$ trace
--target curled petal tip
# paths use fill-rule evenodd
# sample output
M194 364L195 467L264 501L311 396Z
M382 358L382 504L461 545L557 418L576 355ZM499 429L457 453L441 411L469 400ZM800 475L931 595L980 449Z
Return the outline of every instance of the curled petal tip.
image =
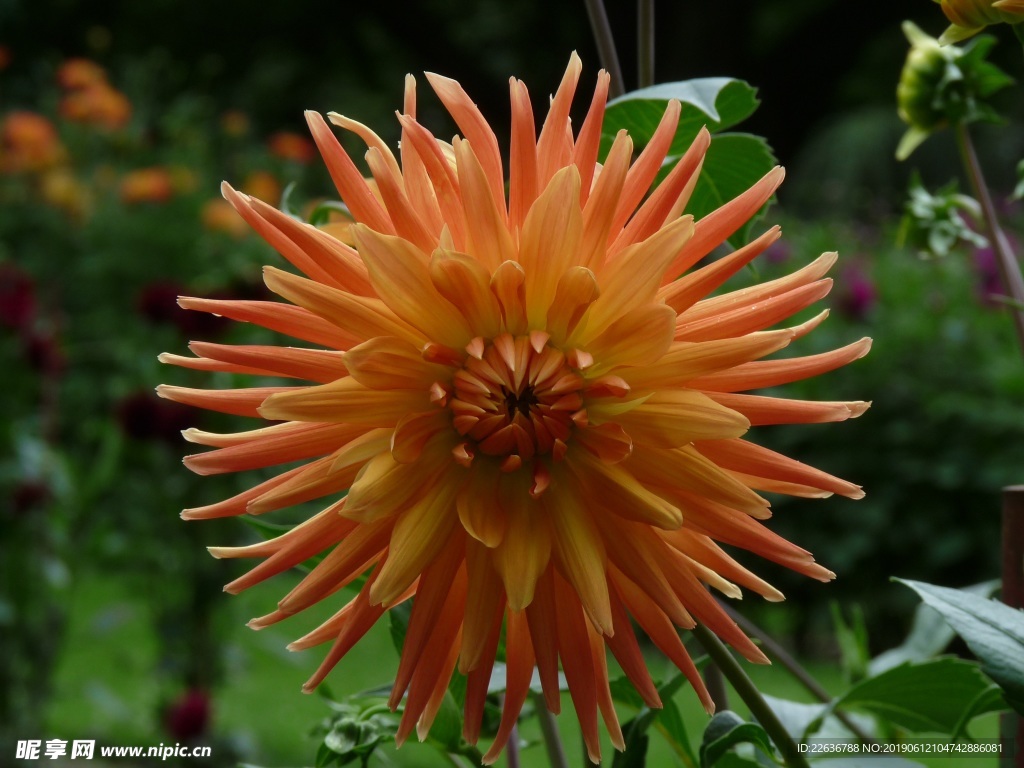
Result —
M773 587L768 587L763 596L766 601L776 603L785 601L785 595L779 590Z
M850 412L850 418L857 418L866 412L871 406L871 401L856 401L854 402L847 403L847 407Z

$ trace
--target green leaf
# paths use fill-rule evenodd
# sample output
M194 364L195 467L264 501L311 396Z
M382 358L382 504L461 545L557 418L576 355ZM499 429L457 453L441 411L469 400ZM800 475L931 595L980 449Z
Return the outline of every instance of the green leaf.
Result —
M966 707L962 716L953 733L953 739L958 740L966 736L968 724L975 718L984 714L1006 710L1007 704L1002 692L998 685L993 684L979 695Z
M281 524L270 523L258 517L254 517L249 515L244 515L239 518L246 524L258 531L265 540L269 540L277 537L291 530L293 526Z
M704 159L702 171L685 212L691 214L698 220L740 194L751 186L775 166L776 160L766 141L754 135L739 133L730 133L714 136ZM747 243L750 227L764 213L763 209L748 221L728 240L735 248ZM676 158L671 158L673 166Z
M406 601L395 606L388 610L390 635L395 648L401 655L403 648L405 639L408 629L409 622L411 615L412 605L412 601Z
M869 657L867 632L862 611L859 606L853 606L851 613L851 622L847 623L838 604L834 601L831 605L831 612L837 640L839 647L841 665L846 679L851 682L855 682L867 676Z
M716 763L717 768L764 768L763 764L757 760L739 755L735 753L725 753Z
M694 751L677 704L670 698L663 698L663 707L658 714L655 722L655 726L665 739L674 752L688 768L694 768L697 764L697 757Z
M810 704L781 699L766 694L762 694L765 701L777 717L787 732L796 742L804 742L809 734L814 732L818 729L831 708L828 703Z
M449 693L453 698L457 710L461 711L464 706L467 692L468 678L462 674L454 674L449 684Z
M292 204L292 198L297 188L297 183L292 181L283 190L279 207L282 212L291 217L303 222L303 219L294 208Z
M705 730L700 750L700 764L702 768L708 768L713 765L734 746L741 743L751 743L762 749L769 755L773 755L774 751L770 738L762 726L744 721L734 712L725 710L712 718Z
M1016 170L1017 172L1018 182L1012 194L1012 199L1019 200L1024 198L1024 160L1021 160L1018 164Z
M982 663L984 671L1003 689L1007 703L1020 714L1024 714L1024 611L1012 608L999 602L961 591L914 581L895 579L917 592L924 602L937 610L960 635Z
M447 691L442 701L441 706L431 727L429 739L450 753L457 753L461 749L462 718L460 709L450 691Z
M680 122L669 152L673 155L682 154L705 124L712 133L723 131L741 122L752 114L759 105L755 88L742 81L729 78L701 78L661 84L630 92L609 102L602 130L601 158L605 157L618 130L624 129L628 131L637 149L647 145L671 98L681 102Z
M932 733L951 734L955 732L966 709L990 684L980 672L976 664L952 657L947 657L920 663L906 663L855 685L833 703L836 709L853 709L869 712L892 724L916 733Z
M949 644L956 635L939 612L923 603L917 607L909 633L903 643L880 654L871 660L868 669L869 675L876 675L908 661L923 661L940 654ZM991 595L998 587L999 581L992 580L966 588L965 591L987 597Z
M626 768L636 765L641 767L649 742L647 732L652 725L664 736L669 745L688 768L695 768L697 761L679 711L672 698L686 680L681 673L676 673L657 688L663 705L662 709L652 709L644 704L643 700L626 677L622 676L609 682L613 700L637 710L637 715L622 725L626 747L625 752L613 758L613 768Z
M644 703L642 698L628 678L623 675L610 681L609 686L610 691L613 701L623 704L638 710L644 708Z
M883 755L881 756L857 756L834 758L828 758L821 760L813 760L812 765L816 768L820 767L825 768L923 768L923 764L897 757Z
M612 768L642 768L646 765L647 751L649 747L650 739L642 730L636 727L636 719L634 718L623 725L625 748L622 752L617 752L613 755Z
M355 221L347 206L342 201L328 200L320 203L310 212L308 219L308 223L314 226L318 226L330 222L332 213L340 214L350 221Z

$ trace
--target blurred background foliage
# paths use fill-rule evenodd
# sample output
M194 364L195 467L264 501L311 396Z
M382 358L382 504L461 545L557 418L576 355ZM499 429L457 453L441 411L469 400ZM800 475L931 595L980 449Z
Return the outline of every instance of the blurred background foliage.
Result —
M232 430L239 425L154 398L155 383L232 386L231 377L160 370L157 352L183 353L188 339L253 343L258 333L176 308L177 295L261 298L260 267L277 259L218 197L221 179L272 203L294 182L293 206L302 213L333 192L303 129L302 110L336 110L360 120L394 143L405 72L435 71L459 79L501 133L508 120L506 79L513 74L531 85L536 105L557 84L570 50L579 50L591 79L599 66L582 3L428 0L401 6L302 0L281 4L52 0L0 0L0 377L8 411L0 432L0 750L29 734L106 739L106 743L200 740L216 744L214 765L242 756L271 766L312 762L307 734L323 709L297 691L316 658L284 659L283 646L301 627L255 635L241 628L245 618L266 612L287 589L276 583L231 600L219 591L239 570L205 556L203 546L252 540L256 533L234 521L186 526L175 512L225 498L251 483L251 478L195 478L180 466L183 427ZM791 599L783 606L743 605L813 662L834 659L828 601L863 607L875 652L898 640L914 597L887 584L891 574L959 587L998 575L998 489L1024 480L1017 447L1024 438L1024 373L1005 314L990 296L996 289L992 252L973 245L931 262L896 244L897 223L912 167L933 187L957 177L954 155L941 137L930 140L909 164L897 165L892 154L903 129L894 112L894 89L906 47L898 22L909 17L934 34L945 25L931 2L911 0L866 5L830 0L767 0L754 4L674 2L658 4L657 80L733 76L757 86L764 104L744 128L767 137L790 176L768 221L782 220L786 238L739 281L766 280L837 247L841 252L830 320L795 351L809 354L873 335L872 355L839 372L784 389L789 397L875 400L866 417L844 425L760 429L761 442L866 486L865 501L777 502L774 529L813 552L840 577L826 588L757 562ZM1021 233L1024 216L1009 200L1015 163L1024 153L1024 130L980 133L979 145L1011 231ZM343 664L329 685L348 692L387 682L395 657L386 639ZM628 83L635 83L633 3L608 3ZM446 116L423 90L419 117L444 136ZM1020 79L1020 52L1006 39L993 58ZM258 729L239 710L260 705L280 713ZM1019 102L1001 105L1017 125Z

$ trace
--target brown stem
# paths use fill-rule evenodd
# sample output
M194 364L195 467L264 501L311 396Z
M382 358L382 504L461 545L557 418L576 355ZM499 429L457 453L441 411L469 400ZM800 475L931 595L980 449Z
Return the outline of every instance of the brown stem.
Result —
M532 694L545 748L551 768L569 768L554 715L548 709L541 694Z
M613 98L622 95L625 91L624 82L617 52L611 28L604 5L603 0L586 0L586 6L592 30L603 68L609 73L610 79L609 95Z
M979 202L990 241L994 251L1001 280L1004 290L1017 307L1010 309L1022 355L1024 353L1024 309L1019 308L1024 305L1024 278L1011 250L1008 240L999 225L994 205L990 194L967 127L962 123L956 126L955 132L963 163L975 197Z
M710 662L705 666L703 674L705 685L717 712L729 709L728 692L725 680L720 669L716 664Z
M638 0L638 36L637 40L638 60L638 87L643 88L653 85L655 81L655 23L654 0Z

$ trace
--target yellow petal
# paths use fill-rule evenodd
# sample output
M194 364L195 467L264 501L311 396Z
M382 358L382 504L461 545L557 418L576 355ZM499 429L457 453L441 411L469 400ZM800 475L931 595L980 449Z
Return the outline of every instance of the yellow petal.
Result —
M472 466L465 485L457 497L456 505L460 520L468 533L487 547L493 548L501 544L509 525L509 515L499 500L499 483L500 473L497 466L490 461L482 460Z
M525 273L525 294L530 328L543 328L547 313L555 294L557 282L566 269L575 263L580 247L583 225L579 202L580 182L578 171L575 166L568 166L556 174L532 206L526 218L520 238L519 261Z
M692 379L740 365L780 350L788 345L793 337L792 330L780 330L749 334L741 337L701 342L675 342L664 356L654 365L622 370L622 375L634 390L674 388L684 386L698 388L687 383Z
M607 580L605 572L605 551L602 538L588 511L582 505L575 488L569 488L563 479L558 479L541 499L550 520L554 549L559 568L576 591L589 618L602 634L609 635L613 632Z
M547 517L539 507L537 502L530 498L523 487L520 493L512 493L501 499L501 504L507 515L508 522L504 537L494 551L494 564L502 578L511 610L521 611L533 601L537 581L547 566L551 553L551 535Z
M410 243L400 238L381 235L357 224L354 233L360 253L369 270L371 279L378 294L393 312L413 327L421 329L427 339L457 349L463 347L472 336L464 318L452 304L439 293L430 280L427 257Z
M450 376L450 369L445 366L430 363L424 360L418 348L406 340L398 337L379 336L370 339L344 353L343 358L351 377L364 387L381 390L404 389L427 390L433 382Z
M400 515L395 523L386 558L379 575L370 592L371 604L391 605L413 582L444 546L457 521L454 506L455 495L459 486L450 476L444 475L432 489L424 492L412 506Z
M620 130L616 136L599 175L587 197L584 212L584 232L579 264L593 270L599 270L605 263L614 213L616 209L632 156L633 146L632 140L625 130Z
M510 82L510 95L512 119L510 154L509 207L509 227L513 232L521 230L527 214L537 196L537 160L536 135L533 110L525 83L513 78Z
M485 177L485 172L468 141L455 141L454 148L465 211L465 220L468 238L467 249L479 263L492 271L499 263L515 258L515 246L507 226L503 191L497 198Z
M584 348L592 355L596 363L592 369L588 369L588 374L597 376L617 366L640 366L651 365L661 358L669 348L675 328L676 313L669 307L659 304L648 304L627 314L615 321L596 338L586 344Z
M593 512L599 511L659 528L670 530L678 528L683 523L683 515L678 507L644 486L629 472L628 465L611 465L596 461L583 454L577 453L568 464L581 486L586 505Z
M594 273L586 267L574 266L565 271L558 281L554 297L547 312L545 327L556 345L562 344L574 331L587 310L601 293Z
M429 268L431 281L439 293L460 310L473 334L485 338L493 338L499 334L502 320L501 305L490 287L491 276L481 264L470 256L449 250L437 249L432 255Z
M721 405L699 392L688 390L662 390L654 393L640 405L626 413L611 417L607 417L601 412L600 403L588 405L588 413L593 421L601 422L606 418L611 418L635 441L664 448L672 448L685 445L695 440L710 440L739 437L747 431L751 423L742 414Z
M425 337L415 327L404 322L379 299L353 295L268 266L264 268L264 281L270 290L332 323L359 342L375 336L397 336L421 343Z
M506 261L501 264L492 276L490 286L492 292L501 305L503 321L506 332L513 334L521 334L527 330L527 322L525 298L525 273L523 267L512 261Z
M296 391L282 392L267 397L259 408L259 414L267 419L348 423L379 427L394 426L400 418L413 411L424 411L432 407L427 392L418 390L374 390L366 388L350 377L326 384L302 388Z

